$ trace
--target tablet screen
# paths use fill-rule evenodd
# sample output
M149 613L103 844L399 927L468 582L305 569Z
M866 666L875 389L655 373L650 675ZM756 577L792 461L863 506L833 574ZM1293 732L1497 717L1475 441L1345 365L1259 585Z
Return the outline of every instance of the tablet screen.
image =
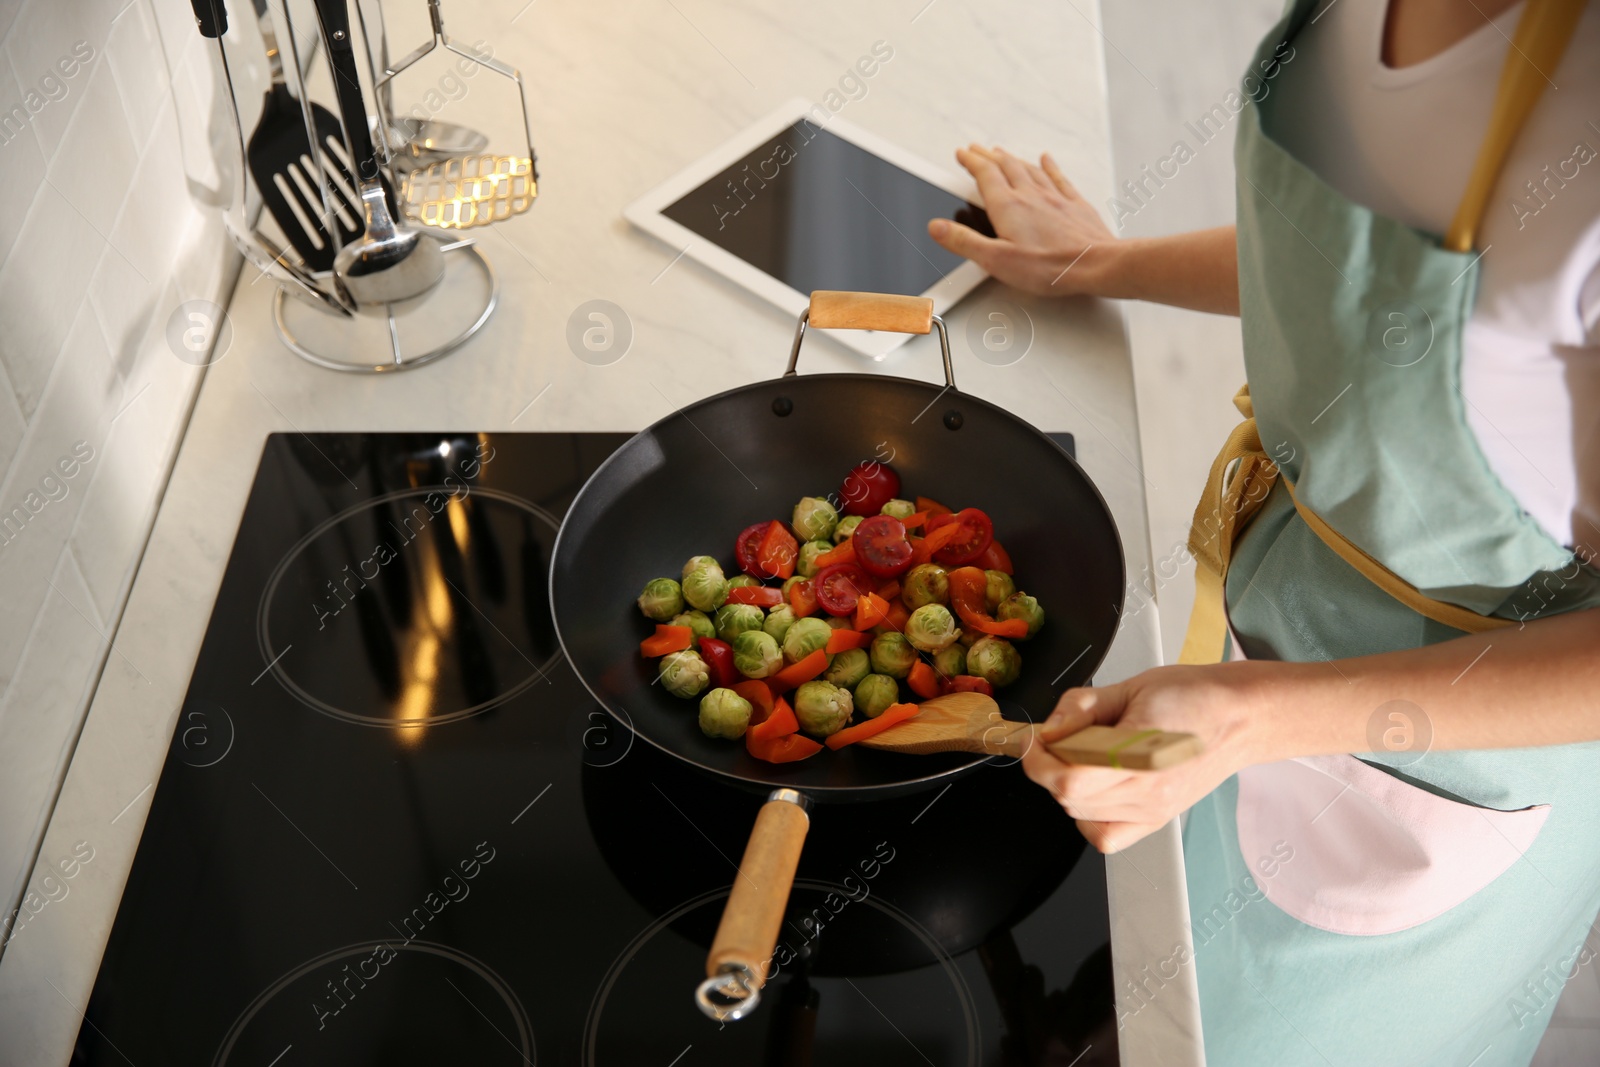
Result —
M994 233L983 210L803 118L662 211L665 216L805 295L817 289L922 294L965 261L928 238L925 226L934 216L956 219L991 237Z

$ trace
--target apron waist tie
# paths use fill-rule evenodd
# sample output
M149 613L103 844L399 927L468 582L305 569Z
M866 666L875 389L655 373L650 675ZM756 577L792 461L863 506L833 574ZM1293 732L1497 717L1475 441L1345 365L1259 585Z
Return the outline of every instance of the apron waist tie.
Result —
M1212 464L1207 486L1196 508L1188 545L1196 560L1196 598L1178 662L1188 664L1221 662L1227 630L1225 583L1234 542L1267 497L1275 481L1282 481L1300 517L1327 547L1379 588L1415 612L1444 625L1473 634L1511 625L1511 621L1481 614L1426 596L1332 527L1298 498L1292 484L1265 452L1258 433L1248 383L1234 397L1234 405L1246 419L1232 431Z

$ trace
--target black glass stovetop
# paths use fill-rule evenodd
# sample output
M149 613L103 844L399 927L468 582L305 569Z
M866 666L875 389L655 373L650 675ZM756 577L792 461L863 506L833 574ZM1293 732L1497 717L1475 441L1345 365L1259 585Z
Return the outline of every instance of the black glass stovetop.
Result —
M559 519L585 479L624 434L276 434L268 439L74 1052L73 1064L270 1067L428 1064L805 1065L1116 1063L1105 868L1058 807L1014 766L990 765L916 796L817 806L765 999L749 1018L722 1026L702 1016L691 997L761 795L709 779L633 737L596 706L562 658L549 613L546 575ZM617 563L654 572L643 530L639 558Z

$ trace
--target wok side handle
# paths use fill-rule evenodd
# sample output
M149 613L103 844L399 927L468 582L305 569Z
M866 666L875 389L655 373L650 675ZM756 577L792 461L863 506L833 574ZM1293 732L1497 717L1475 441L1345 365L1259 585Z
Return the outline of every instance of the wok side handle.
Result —
M862 329L925 335L936 328L939 337L947 389L955 389L952 362L946 325L940 316L933 314L933 302L930 298L890 294L819 290L812 293L809 306L799 317L785 377L795 376L800 349L808 324L820 329Z
M707 960L707 978L697 987L696 1002L706 1015L721 1022L742 1018L756 1007L772 960L809 823L808 803L804 795L793 789L774 790L758 813Z

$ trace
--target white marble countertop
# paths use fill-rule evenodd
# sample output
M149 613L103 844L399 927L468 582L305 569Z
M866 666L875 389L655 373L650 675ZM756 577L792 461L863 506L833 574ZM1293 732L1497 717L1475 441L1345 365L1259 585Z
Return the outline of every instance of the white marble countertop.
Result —
M973 5L950 1L713 4L696 0L623 7L576 0L501 1L447 11L448 29L462 41L483 40L525 72L542 172L541 199L528 214L479 237L501 280L501 307L479 336L445 360L401 374L346 375L315 368L285 351L272 329L270 287L247 269L231 306L232 348L208 372L150 542L40 854L48 862L85 840L95 851L64 898L40 912L0 959L0 1063L67 1063L266 435L276 431L422 430L633 431L704 394L780 373L794 325L789 317L624 223L621 206L792 96L820 100L878 40L895 52L839 114L927 159L953 168L952 148L976 139L1033 154L1048 148L1092 201L1105 198L1111 178L1099 8L1088 0L1049 6L1018 0ZM1075 433L1079 459L1112 507L1133 572L1150 560L1130 359L1120 310L1105 302L1032 300L987 282L949 315L957 378L964 390L993 401L1045 430ZM1193 968L1174 961L1190 944L1181 853L1175 825L1108 862L1123 1064L1201 1064ZM565 339L569 315L592 298L623 307L634 332L626 357L603 367L576 359ZM1004 368L977 361L965 340L968 319L1008 299L1026 308L1035 334L1026 357ZM1161 661L1152 606L1127 621L1097 679L1122 679ZM936 341L916 338L877 367L888 373L939 381ZM802 371L867 370L867 362L832 341L810 339ZM480 73L453 117L479 106L492 122L510 118L510 101ZM398 44L423 33L420 21L390 28Z

